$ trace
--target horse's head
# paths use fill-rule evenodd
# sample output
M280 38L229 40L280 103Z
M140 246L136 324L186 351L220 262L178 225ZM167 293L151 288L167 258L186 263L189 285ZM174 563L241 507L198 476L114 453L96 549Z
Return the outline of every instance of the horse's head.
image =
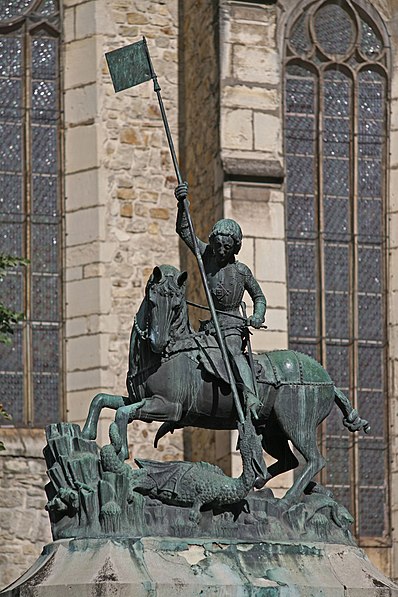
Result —
M169 342L176 339L186 333L188 324L187 308L185 298L185 282L187 278L187 272L181 272L172 266L167 265L155 266L146 288L146 297L148 308L148 338L153 352L160 354L164 351Z

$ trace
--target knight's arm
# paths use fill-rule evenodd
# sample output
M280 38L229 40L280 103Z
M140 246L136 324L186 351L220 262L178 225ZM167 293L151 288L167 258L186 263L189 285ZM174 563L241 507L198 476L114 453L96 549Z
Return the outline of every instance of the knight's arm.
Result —
M188 221L183 205L183 201L179 201L178 204L177 216L176 225L176 231L180 237L194 254L194 245L189 226ZM198 245L200 253L203 254L208 245L196 236L196 241Z
M253 316L259 320L263 323L265 319L265 316L267 305L266 299L262 290L259 284L253 275L248 267L246 266L245 284L245 288L250 296L253 302Z

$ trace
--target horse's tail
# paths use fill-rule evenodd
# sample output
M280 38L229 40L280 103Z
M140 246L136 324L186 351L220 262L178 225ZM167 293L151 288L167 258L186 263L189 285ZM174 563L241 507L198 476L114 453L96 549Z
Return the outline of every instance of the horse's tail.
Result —
M342 391L334 386L335 402L342 412L344 416L343 421L344 426L348 428L349 431L354 432L363 429L365 433L369 433L371 428L368 421L359 417L358 411L353 407L349 400Z

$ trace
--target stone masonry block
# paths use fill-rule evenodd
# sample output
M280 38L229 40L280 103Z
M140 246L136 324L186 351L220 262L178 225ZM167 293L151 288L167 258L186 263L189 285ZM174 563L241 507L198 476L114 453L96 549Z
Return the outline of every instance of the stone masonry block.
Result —
M66 175L65 180L65 187L66 201L65 199L66 212L70 212L98 205L99 202L103 195L99 193L99 169L93 169L85 171Z
M280 309L268 308L266 316L266 324L272 332L287 332L287 309Z
M74 6L69 8L65 8L64 11L63 23L64 43L67 44L75 39L75 10Z
M258 47L266 45L268 41L268 23L242 22L243 21L237 22L236 21L231 23L230 32L228 39L229 42L235 44L250 45Z
M87 2L76 7L76 21L75 19L76 27L76 39L79 39L92 36L100 30L97 28L96 15L96 5L100 6L105 3L101 2L97 2L94 0L90 2Z
M272 153L278 153L281 149L281 137L280 130L281 124L279 118L262 112L254 112L254 146L256 150L263 150Z
M98 112L97 91L97 84L90 84L82 87L66 90L65 95L65 119L66 125L71 124L75 125L81 123L85 123L94 120L96 117Z
M241 249L238 255L237 254L237 259L243 263L245 263L252 271L254 268L254 239L250 238L244 238Z
M287 289L285 284L280 282L261 282L260 285L262 289L267 300L267 303L270 308L278 308L287 309Z
M268 89L254 86L236 85L227 85L223 87L221 103L225 107L265 110L273 110L279 108L280 98L276 89Z
M67 393L67 417L69 422L83 423L87 417L90 404L93 397L104 389L101 382L100 382L96 388L92 387L88 389L76 391L69 390L68 381L68 374L66 381ZM90 370L90 374L96 374L96 371L100 371L100 369L96 370Z
M222 119L222 147L242 149L251 149L253 145L252 112L249 110L228 110L224 111Z
M97 240L105 240L106 230L105 215L105 206L100 206L72 212L66 214L66 247L79 245Z
M97 313L104 313L109 312L110 306L110 282L104 280L104 278L89 278L73 282L69 282L66 287L66 300L67 304L66 311L67 318L77 317Z
M66 172L69 173L92 169L98 166L100 159L98 149L98 130L97 125L91 125L87 126L82 126L71 128L66 130L65 139L65 144Z
M242 82L246 81L271 84L275 85L279 84L279 75L280 63L279 56L276 52L268 51L264 48L257 48L250 45L246 46L240 45L236 45L233 49L233 76Z
M225 203L225 217L234 219L239 222L244 236L274 238L284 238L284 212L283 205L278 203L251 201L237 201L233 200Z
M252 345L253 351L257 352L261 352L273 350L282 350L288 348L288 336L287 332L277 331L272 331L270 328L266 331L259 331L255 333L252 337Z
M390 170L390 190L389 197L387 197L387 211L392 212L398 212L398 169Z
M99 74L99 64L100 60L97 49L97 41L96 37L93 37L75 41L65 45L65 89L68 89L96 82Z
M259 281L286 282L285 242L281 240L255 239L255 276Z
M396 169L398 166L398 130L392 130L390 133L390 167Z
M101 334L96 334L69 339L67 343L66 356L67 366L69 372L81 370L93 369L106 366L108 358L107 346L108 344L108 339L107 335Z

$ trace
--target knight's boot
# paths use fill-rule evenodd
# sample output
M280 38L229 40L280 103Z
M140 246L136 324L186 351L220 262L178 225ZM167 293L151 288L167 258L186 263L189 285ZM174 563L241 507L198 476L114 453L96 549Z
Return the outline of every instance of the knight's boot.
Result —
M257 413L260 408L261 404L261 403L255 394L251 392L245 392L245 400L246 408L249 409L254 419L258 420L258 415Z

